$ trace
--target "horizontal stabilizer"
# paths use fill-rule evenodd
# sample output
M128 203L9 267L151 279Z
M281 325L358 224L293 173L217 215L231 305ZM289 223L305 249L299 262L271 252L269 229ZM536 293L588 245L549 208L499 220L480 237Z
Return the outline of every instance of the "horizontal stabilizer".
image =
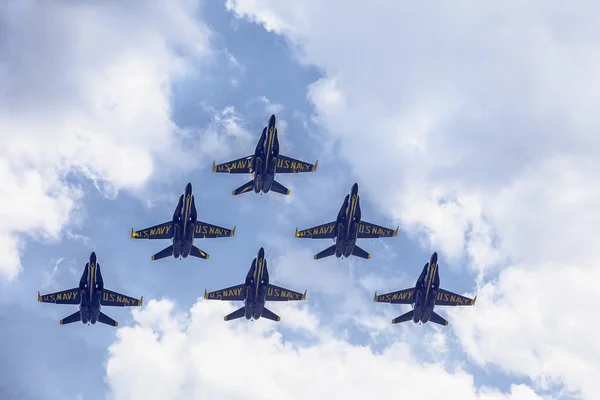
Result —
M370 254L361 248L359 246L355 245L352 252L352 255L358 257L366 259L370 259L371 258L371 254Z
M81 321L81 315L80 311L78 311L74 313L61 320L60 319L60 324L63 325Z
M412 320L414 314L414 310L412 310L392 320L392 324L396 324Z
M239 187L232 192L232 195L238 195L246 193L252 190L254 183L254 181L252 180Z
M261 317L264 318L277 322L278 322L282 319L280 317L268 309L269 308L264 307L262 312Z
M105 314L101 312L100 311L98 318L98 322L115 327L119 326L118 325L118 322L109 317Z
M432 312L429 321L440 325L446 326L448 325L448 321L441 317L441 316L434 312Z
M189 255L195 257L203 259L209 259L209 255L195 246L192 246L191 250Z
M168 257L173 255L173 246L171 245L166 248L152 256L152 260L157 260Z
M314 259L320 259L331 256L335 254L335 250L336 246L335 244L333 245L318 253L319 254L314 255Z
M274 180L272 183L270 190L271 191L285 195L289 195L290 194L290 190L278 182Z
M238 319L244 316L245 316L245 307L242 307L237 310L224 317L224 321L230 321L236 319Z

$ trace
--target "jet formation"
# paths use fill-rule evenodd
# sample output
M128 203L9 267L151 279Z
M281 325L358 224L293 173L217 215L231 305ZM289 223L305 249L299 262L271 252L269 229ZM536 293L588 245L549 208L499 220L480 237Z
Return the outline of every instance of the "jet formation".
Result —
M275 115L271 115L259 138L254 154L218 165L213 161L213 172L237 174L251 174L253 179L234 190L232 195L239 195L251 191L266 194L271 191L289 196L290 191L276 180L277 172L282 174L317 171L318 160L313 164L288 157L280 154ZM200 239L234 237L236 228L226 228L198 220L196 205L190 182L180 196L171 220L140 230L131 229L130 238L135 239L158 240L171 240L171 245L151 256L153 261L171 257L185 260L188 256L208 260L209 254L195 246L194 239ZM315 260L333 256L344 259L353 256L370 260L371 254L357 245L357 239L396 238L399 227L394 230L362 220L358 183L354 183L345 198L335 220L324 224L301 230L296 227L295 237L315 239L332 239L334 244L314 255ZM306 301L306 290L302 293L274 285L270 281L264 247L261 247L252 262L244 283L210 292L205 289L204 298L208 300L233 301L242 301L244 305L223 318L226 322L244 317L248 320L267 319L280 322L280 317L267 307L267 302ZM143 295L139 300L104 288L104 283L95 252L91 252L77 288L41 295L38 291L38 302L79 305L78 311L60 320L60 324L69 324L79 321L89 325L98 322L115 327L119 324L101 311L101 306L142 306ZM424 267L414 287L380 295L375 293L374 302L412 305L411 310L392 320L393 324L409 321L420 324L431 322L445 326L449 322L434 311L435 306L469 306L475 304L477 296L472 299L440 288L438 257L435 251Z

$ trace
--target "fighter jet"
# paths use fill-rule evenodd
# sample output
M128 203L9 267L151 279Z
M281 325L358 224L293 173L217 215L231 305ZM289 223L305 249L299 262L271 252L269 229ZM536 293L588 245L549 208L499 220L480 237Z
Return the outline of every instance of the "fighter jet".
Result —
M170 256L177 258L185 258L189 255L203 259L208 259L209 255L194 245L194 239L203 238L213 238L230 237L234 236L236 227L230 229L221 227L197 220L197 212L194 197L192 193L192 186L190 182L186 186L184 194L180 196L178 204L173 215L173 220L167 222L137 231L131 230L131 238L136 239L171 239L173 244L152 256L152 260L158 260Z
M57 304L69 304L74 305L79 304L79 311L72 314L61 320L59 324L68 324L80 321L84 324L94 324L98 322L117 327L119 323L100 311L101 306L114 306L118 307L131 306L142 306L143 300L143 295L139 300L104 288L104 284L100 268L100 264L97 263L96 254L92 252L86 265L80 280L79 287L49 294L41 295L38 291L38 302L52 303Z
M271 190L277 193L288 195L291 191L275 180L276 174L306 172L313 172L317 170L318 160L313 164L298 160L279 154L279 143L277 133L275 114L269 118L268 124L263 130L260 138L257 144L254 155L251 155L231 161L217 165L214 161L212 171L218 173L245 174L249 173L253 174L253 179L233 191L232 194L235 195L246 193L253 189L255 193L262 192L266 194Z
M315 255L313 259L320 259L334 255L338 258L343 257L347 258L351 255L366 259L370 259L371 255L355 244L358 238L372 238L395 237L398 232L398 227L394 230L377 225L361 220L361 214L360 203L358 193L358 186L356 182L352 187L350 194L346 196L335 221L320 225L300 231L296 228L295 236L299 238L324 239L333 239L335 244Z
M240 318L244 316L248 320L252 319L257 320L262 317L275 321L280 321L280 317L264 306L267 301L275 301L306 300L306 290L304 294L280 287L269 283L269 277L265 255L264 248L261 247L256 258L252 262L251 266L244 283L213 292L207 292L205 288L204 298L210 300L235 301L244 301L244 306L224 317L224 321L228 321Z
M440 288L440 282L438 266L438 257L435 251L431 256L430 261L426 263L421 274L418 279L415 287L381 295L375 293L374 302L378 302L396 304L411 304L414 309L392 320L392 324L395 324L408 321L412 319L414 323L426 323L430 321L444 326L448 325L448 321L433 311L435 306L470 306L475 305L477 296L473 299L450 292Z

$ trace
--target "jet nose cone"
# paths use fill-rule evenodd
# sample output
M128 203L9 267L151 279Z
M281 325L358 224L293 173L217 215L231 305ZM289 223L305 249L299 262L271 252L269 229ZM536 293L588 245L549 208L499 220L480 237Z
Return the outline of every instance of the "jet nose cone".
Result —
M191 193L192 191L192 187L191 183L189 183L187 184L185 189L186 193Z
M95 252L92 252L90 256L90 263L95 264L96 262L96 256Z
M269 121L269 125L273 125L274 126L276 122L276 118L274 114L270 116Z
M259 250L258 255L259 258L264 258L264 256L265 252L263 247L262 246Z
M438 257L437 252L434 252L431 256L430 261L430 265L438 264L437 263L437 261Z
M351 192L354 194L358 192L358 184L356 183L354 183L352 187Z

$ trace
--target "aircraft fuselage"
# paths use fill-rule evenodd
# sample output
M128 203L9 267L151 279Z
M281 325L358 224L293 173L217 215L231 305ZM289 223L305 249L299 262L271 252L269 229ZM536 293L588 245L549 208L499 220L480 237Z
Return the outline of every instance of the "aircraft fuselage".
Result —
M350 194L346 196L343 204L338 214L335 242L336 243L335 254L337 258L341 257L346 258L351 255L356 243L361 217L360 204L358 192L358 185L355 183L352 187Z
M245 309L245 318L249 320L252 319L256 320L260 318L263 312L265 306L267 291L269 280L267 267L267 263L264 257L264 249L260 248L257 256L253 261L246 280L246 296L244 301Z
M251 164L254 178L254 189L255 193L263 192L268 193L275 179L277 165L279 154L279 145L278 141L275 115L271 115L267 125L263 130L255 151Z
M437 260L437 254L435 251L428 262L425 266L420 277L417 281L415 288L415 299L413 319L413 323L424 323L428 322L434 310L439 288L439 274Z
M80 301L79 308L81 316L81 322L84 324L94 324L97 322L100 312L100 300L102 295L103 285L103 281L100 270L100 266L96 261L96 256L94 252L92 252L88 262L85 267L84 272L81 278L79 287L80 293Z
M173 218L173 224L172 228L173 234L172 240L173 246L173 258L185 258L190 254L194 241L194 232L197 219L197 215L191 182L186 185L184 194L180 197L178 205L175 210Z

